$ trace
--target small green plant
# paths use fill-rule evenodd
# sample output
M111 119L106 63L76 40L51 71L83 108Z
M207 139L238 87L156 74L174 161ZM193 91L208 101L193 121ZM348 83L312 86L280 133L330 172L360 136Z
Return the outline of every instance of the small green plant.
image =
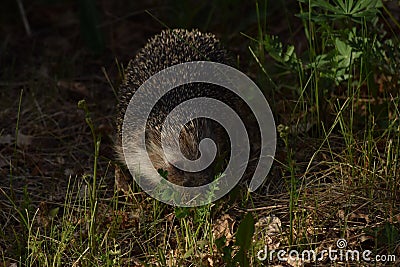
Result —
M205 246L213 243L212 239L211 214L212 214L211 210L212 204L208 204L203 206L191 208L185 207L176 207L174 210L174 214L179 221L180 231L176 231L176 238L180 241L179 247L185 251L183 258L186 259L191 259L192 262L200 262L200 255L203 253L212 253L212 248Z
M336 0L332 1L320 0L315 0L311 1L307 0L299 0L300 3L303 3L309 6L308 11L305 11L300 14L300 17L304 19L311 19L311 20L319 23L322 22L326 22L342 20L350 20L354 22L362 24L366 20L370 20L375 18L378 13L380 13L380 8L382 8L382 4L381 0Z
M226 237L222 236L214 241L218 249L222 254L222 258L224 262L229 266L251 266L249 256L251 254L251 250L253 241L253 237L255 230L255 223L253 215L251 213L247 213L241 221L238 227L237 231L235 235L236 239L233 244L226 244ZM232 258L233 253L237 253L233 256Z
M248 212L239 225L238 229L236 233L236 240L235 244L239 247L239 250L236 255L234 259L238 262L240 266L250 266L250 264L247 253L248 253L251 247L252 241L253 236L255 228L254 223L254 218L252 214Z
M94 145L94 158L93 175L91 183L88 183L89 187L89 195L91 216L88 218L90 223L89 228L89 241L92 253L96 253L95 252L97 248L97 243L98 243L96 230L97 226L96 224L97 206L98 205L97 198L97 170L99 154L101 138L101 136L97 136L92 119L87 106L85 100L80 100L77 106L85 112L85 120L87 124L90 128L93 139Z
M393 18L380 0L359 1L355 0L314 1L298 0L300 13L296 16L302 20L307 48L299 49L296 44L285 44L276 36L264 33L264 29L259 22L258 37L250 50L262 72L273 86L274 100L277 95L284 96L279 103L284 103L287 114L277 117L285 121L277 129L283 142L285 153L282 176L287 180L288 202L288 233L287 246L297 246L304 247L304 240L309 240L308 234L301 227L309 229L307 213L300 207L310 194L306 185L314 185L315 181L311 179L311 165L318 163L317 155L327 153L333 161L332 168L339 170L327 179L329 185L337 183L346 191L353 187L361 188L355 195L350 194L345 201L351 206L360 195L370 200L375 199L381 190L397 191L392 186L394 177L399 176L393 173L394 159L399 157L394 150L393 142L398 144L398 137L393 134L398 124L399 72L392 69L399 66L398 56L400 51L398 37L387 32L382 23L382 10ZM296 150L296 142L304 138L309 141L310 135L317 138L312 142L317 148L308 159L304 157L305 152ZM299 157L308 162L304 172L299 168L300 164L297 160ZM350 231L348 221L344 219L342 233ZM342 144L334 146L331 141L337 137ZM314 207L321 207L320 200L316 199ZM351 208L343 211L351 215ZM393 218L393 214L387 214L385 218ZM396 236L396 231L389 231L392 236ZM268 57L271 61L265 61L264 57ZM379 81L380 75L385 82ZM381 175L384 168L386 175Z
M293 150L291 145L289 141L289 137L290 131L289 127L284 125L280 124L277 128L279 135L283 140L287 151L287 163L286 170L289 174L290 179L286 182L290 198L289 203L289 219L290 223L289 228L289 246L292 246L294 242L294 232L293 234L294 225L293 225L296 219L297 211L296 213L297 208L297 204L299 196L299 181L296 177L296 162L293 156Z

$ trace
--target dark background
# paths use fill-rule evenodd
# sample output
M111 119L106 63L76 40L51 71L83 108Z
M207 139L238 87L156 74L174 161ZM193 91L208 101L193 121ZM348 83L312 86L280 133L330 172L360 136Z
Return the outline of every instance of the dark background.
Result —
M18 1L2 1L0 13L0 127L3 137L0 141L0 171L6 178L10 173L10 161L13 175L21 175L21 180L15 182L22 186L34 177L47 177L50 182L64 182L69 175L80 175L91 171L93 158L91 134L83 113L77 106L79 100L86 99L96 129L102 136L101 156L105 159L103 168L107 168L107 160L114 160L113 146L115 130L116 91L121 80L123 69L150 37L166 28L196 28L214 33L230 52L240 70L256 80L260 70L249 52L248 46L256 46L260 26L268 33L278 35L284 43L293 43L301 50L305 41L302 35L300 20L295 17L299 5L294 1L275 1L258 3L251 1L225 0L207 1L99 1L35 0L31 1L22 1L23 7L18 6ZM263 87L264 92L268 95L268 88ZM8 184L8 179L3 179L4 184ZM43 189L54 190L51 186Z

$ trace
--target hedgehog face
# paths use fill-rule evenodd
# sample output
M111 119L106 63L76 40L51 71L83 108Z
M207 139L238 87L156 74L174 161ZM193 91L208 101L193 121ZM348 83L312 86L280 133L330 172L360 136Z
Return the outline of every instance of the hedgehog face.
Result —
M214 139L209 123L204 119L196 119L183 126L178 138L167 130L161 133L157 130L150 130L146 139L147 151L155 169L162 169L168 172L168 180L173 183L184 186L198 186L209 183L213 178L213 164L201 171L196 172L184 171L177 167L181 163L180 152L187 160L192 161L197 160L201 155L199 148L200 143L203 139L208 138ZM173 145L177 143L179 144L180 151L173 150ZM161 143L161 137L162 133L164 140L164 148ZM206 154L205 157L210 157L211 155ZM209 151L203 151L203 153L209 153ZM190 162L188 166L184 166L190 168Z

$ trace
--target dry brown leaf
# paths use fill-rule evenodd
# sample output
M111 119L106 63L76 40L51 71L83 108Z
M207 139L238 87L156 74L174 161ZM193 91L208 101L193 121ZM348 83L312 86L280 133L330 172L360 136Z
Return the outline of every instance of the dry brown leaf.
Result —
M6 167L9 166L10 163L6 161L8 160L4 159L6 158L0 157L0 168Z
M115 165L115 182L117 190L122 192L126 195L130 194L129 193L129 190L130 188L128 179L122 171L120 167L117 165Z
M23 147L27 147L31 145L34 138L34 136L22 134L19 130L17 138L17 146L21 148ZM12 145L15 141L15 136L13 135L8 134L6 135L0 136L0 144L8 145Z
M279 234L281 231L281 222L279 218L275 216L265 216L267 217L262 217L256 222L255 227L261 228L262 227L267 227L267 229L262 229L265 230L267 235L271 236Z
M337 213L338 218L342 220L345 220L345 214L344 210L339 210Z
M290 257L287 258L287 263L291 266L295 267L299 267L304 266L304 261L301 259L300 258L294 259Z
M349 220L353 220L356 219L360 220L361 219L365 220L366 223L369 223L370 221L368 215L366 214L355 212L354 212L349 215Z
M13 142L14 138L10 135L9 134L7 135L0 136L0 144L7 145L11 145Z
M224 214L218 219L216 221L213 226L213 235L215 239L222 238L220 237L225 236L226 240L226 245L229 245L229 242L232 240L233 236L233 229L235 221L231 218L229 214Z
M370 235L368 235L364 234L359 237L361 238L359 238L361 243L362 243L368 240L372 240L373 242L374 238L374 237Z
M280 237L281 229L281 222L279 218L275 216L264 216L266 217L262 217L255 223L256 231L254 238L256 238L255 242L262 241L264 245L267 245L269 250L274 250L279 248L281 239Z
M89 96L89 91L85 85L83 83L79 82L75 82L73 81L71 82L63 80L61 80L57 82L57 86L63 89L66 89L75 93L81 94L81 95L85 96Z

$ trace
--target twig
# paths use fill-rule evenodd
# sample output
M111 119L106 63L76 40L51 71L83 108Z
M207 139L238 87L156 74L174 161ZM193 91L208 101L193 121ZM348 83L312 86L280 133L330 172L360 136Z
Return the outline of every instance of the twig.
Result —
M18 5L21 15L26 32L29 38L31 35L31 31L30 27L25 11L21 0L17 0Z

